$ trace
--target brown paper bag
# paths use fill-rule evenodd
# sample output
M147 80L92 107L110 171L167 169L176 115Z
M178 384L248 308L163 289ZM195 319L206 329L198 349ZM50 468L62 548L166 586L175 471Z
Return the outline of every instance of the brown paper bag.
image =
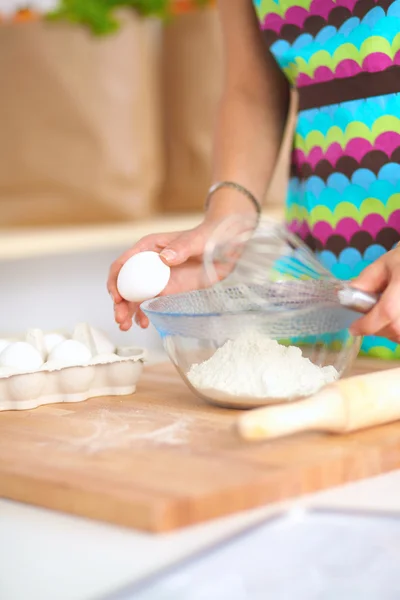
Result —
M141 218L151 213L158 193L162 174L160 150L160 101L157 45L155 39L154 23L136 18L132 11L124 17L124 25L117 35L94 39L84 28L64 24L32 23L0 26L0 226L91 223Z
M217 12L212 8L177 16L164 30L159 40L160 23L137 19L132 11L124 15L124 24L119 33L105 38L94 38L84 28L62 24L34 23L0 27L0 226L94 223L136 219L151 215L155 207L168 211L202 210L211 175L213 125L222 85L222 51ZM286 185L289 139L268 199L282 202Z
M160 204L166 211L198 211L203 209L208 188L211 182L211 174L213 131L218 102L222 91L223 68L222 61L222 48L217 11L212 8L198 12L194 12L177 17L163 32L163 91L164 105L166 178L161 191ZM296 109L296 102L294 96L286 131L278 162L267 195L265 205L282 205L286 196L287 185Z
M163 102L166 175L160 198L160 204L166 211L197 211L203 209L207 191L211 181L211 171L213 131L217 107L222 89L222 46L217 13L215 9L211 8L178 16L164 28L162 64L163 80Z

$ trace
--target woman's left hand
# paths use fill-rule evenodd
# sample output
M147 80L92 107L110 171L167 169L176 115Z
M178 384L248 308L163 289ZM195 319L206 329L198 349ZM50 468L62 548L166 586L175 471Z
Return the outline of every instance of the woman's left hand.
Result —
M351 328L352 333L358 335L373 335L386 337L396 342L400 343L400 245L384 255L364 270L358 278L352 282L354 286L364 291L382 294L380 299L374 308L366 315L356 321Z

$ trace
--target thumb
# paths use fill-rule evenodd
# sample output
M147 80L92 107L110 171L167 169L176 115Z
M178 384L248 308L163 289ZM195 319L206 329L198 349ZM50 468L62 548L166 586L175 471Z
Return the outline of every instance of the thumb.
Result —
M187 261L189 258L202 255L203 253L206 241L206 234L204 229L201 226L197 228L183 233L163 249L159 256L170 266L177 266Z
M377 293L384 290L388 283L388 274L385 262L382 257L364 269L361 273L351 284L363 291Z

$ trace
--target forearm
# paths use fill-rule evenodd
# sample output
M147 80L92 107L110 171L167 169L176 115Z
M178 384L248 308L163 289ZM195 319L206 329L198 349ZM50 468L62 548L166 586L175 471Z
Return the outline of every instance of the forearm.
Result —
M289 84L266 46L252 2L248 0L218 0L224 51L224 90L220 105L215 135L214 149L213 182L231 180L248 189L261 204L264 200L272 177L282 141L289 110L290 96ZM248 212L252 205L251 201L239 192L223 188L214 193L207 214L213 218L214 214L223 217L225 213L240 212Z
M220 104L219 116L215 136L214 152L213 181L234 181L247 188L260 202L264 200L272 177L282 141L289 108L289 88L281 90L281 94L268 99L254 97L241 90L226 92ZM238 192L227 188L219 190L210 206L210 212L226 214L248 208L249 201Z

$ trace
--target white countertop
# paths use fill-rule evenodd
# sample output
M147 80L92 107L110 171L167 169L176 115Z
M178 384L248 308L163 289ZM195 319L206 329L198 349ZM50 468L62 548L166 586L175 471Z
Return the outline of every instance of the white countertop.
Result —
M0 499L0 600L94 600L118 589L179 560L283 508L296 505L386 511L400 511L400 470L392 473L310 496L292 503L266 507L165 535L152 535L115 527Z

